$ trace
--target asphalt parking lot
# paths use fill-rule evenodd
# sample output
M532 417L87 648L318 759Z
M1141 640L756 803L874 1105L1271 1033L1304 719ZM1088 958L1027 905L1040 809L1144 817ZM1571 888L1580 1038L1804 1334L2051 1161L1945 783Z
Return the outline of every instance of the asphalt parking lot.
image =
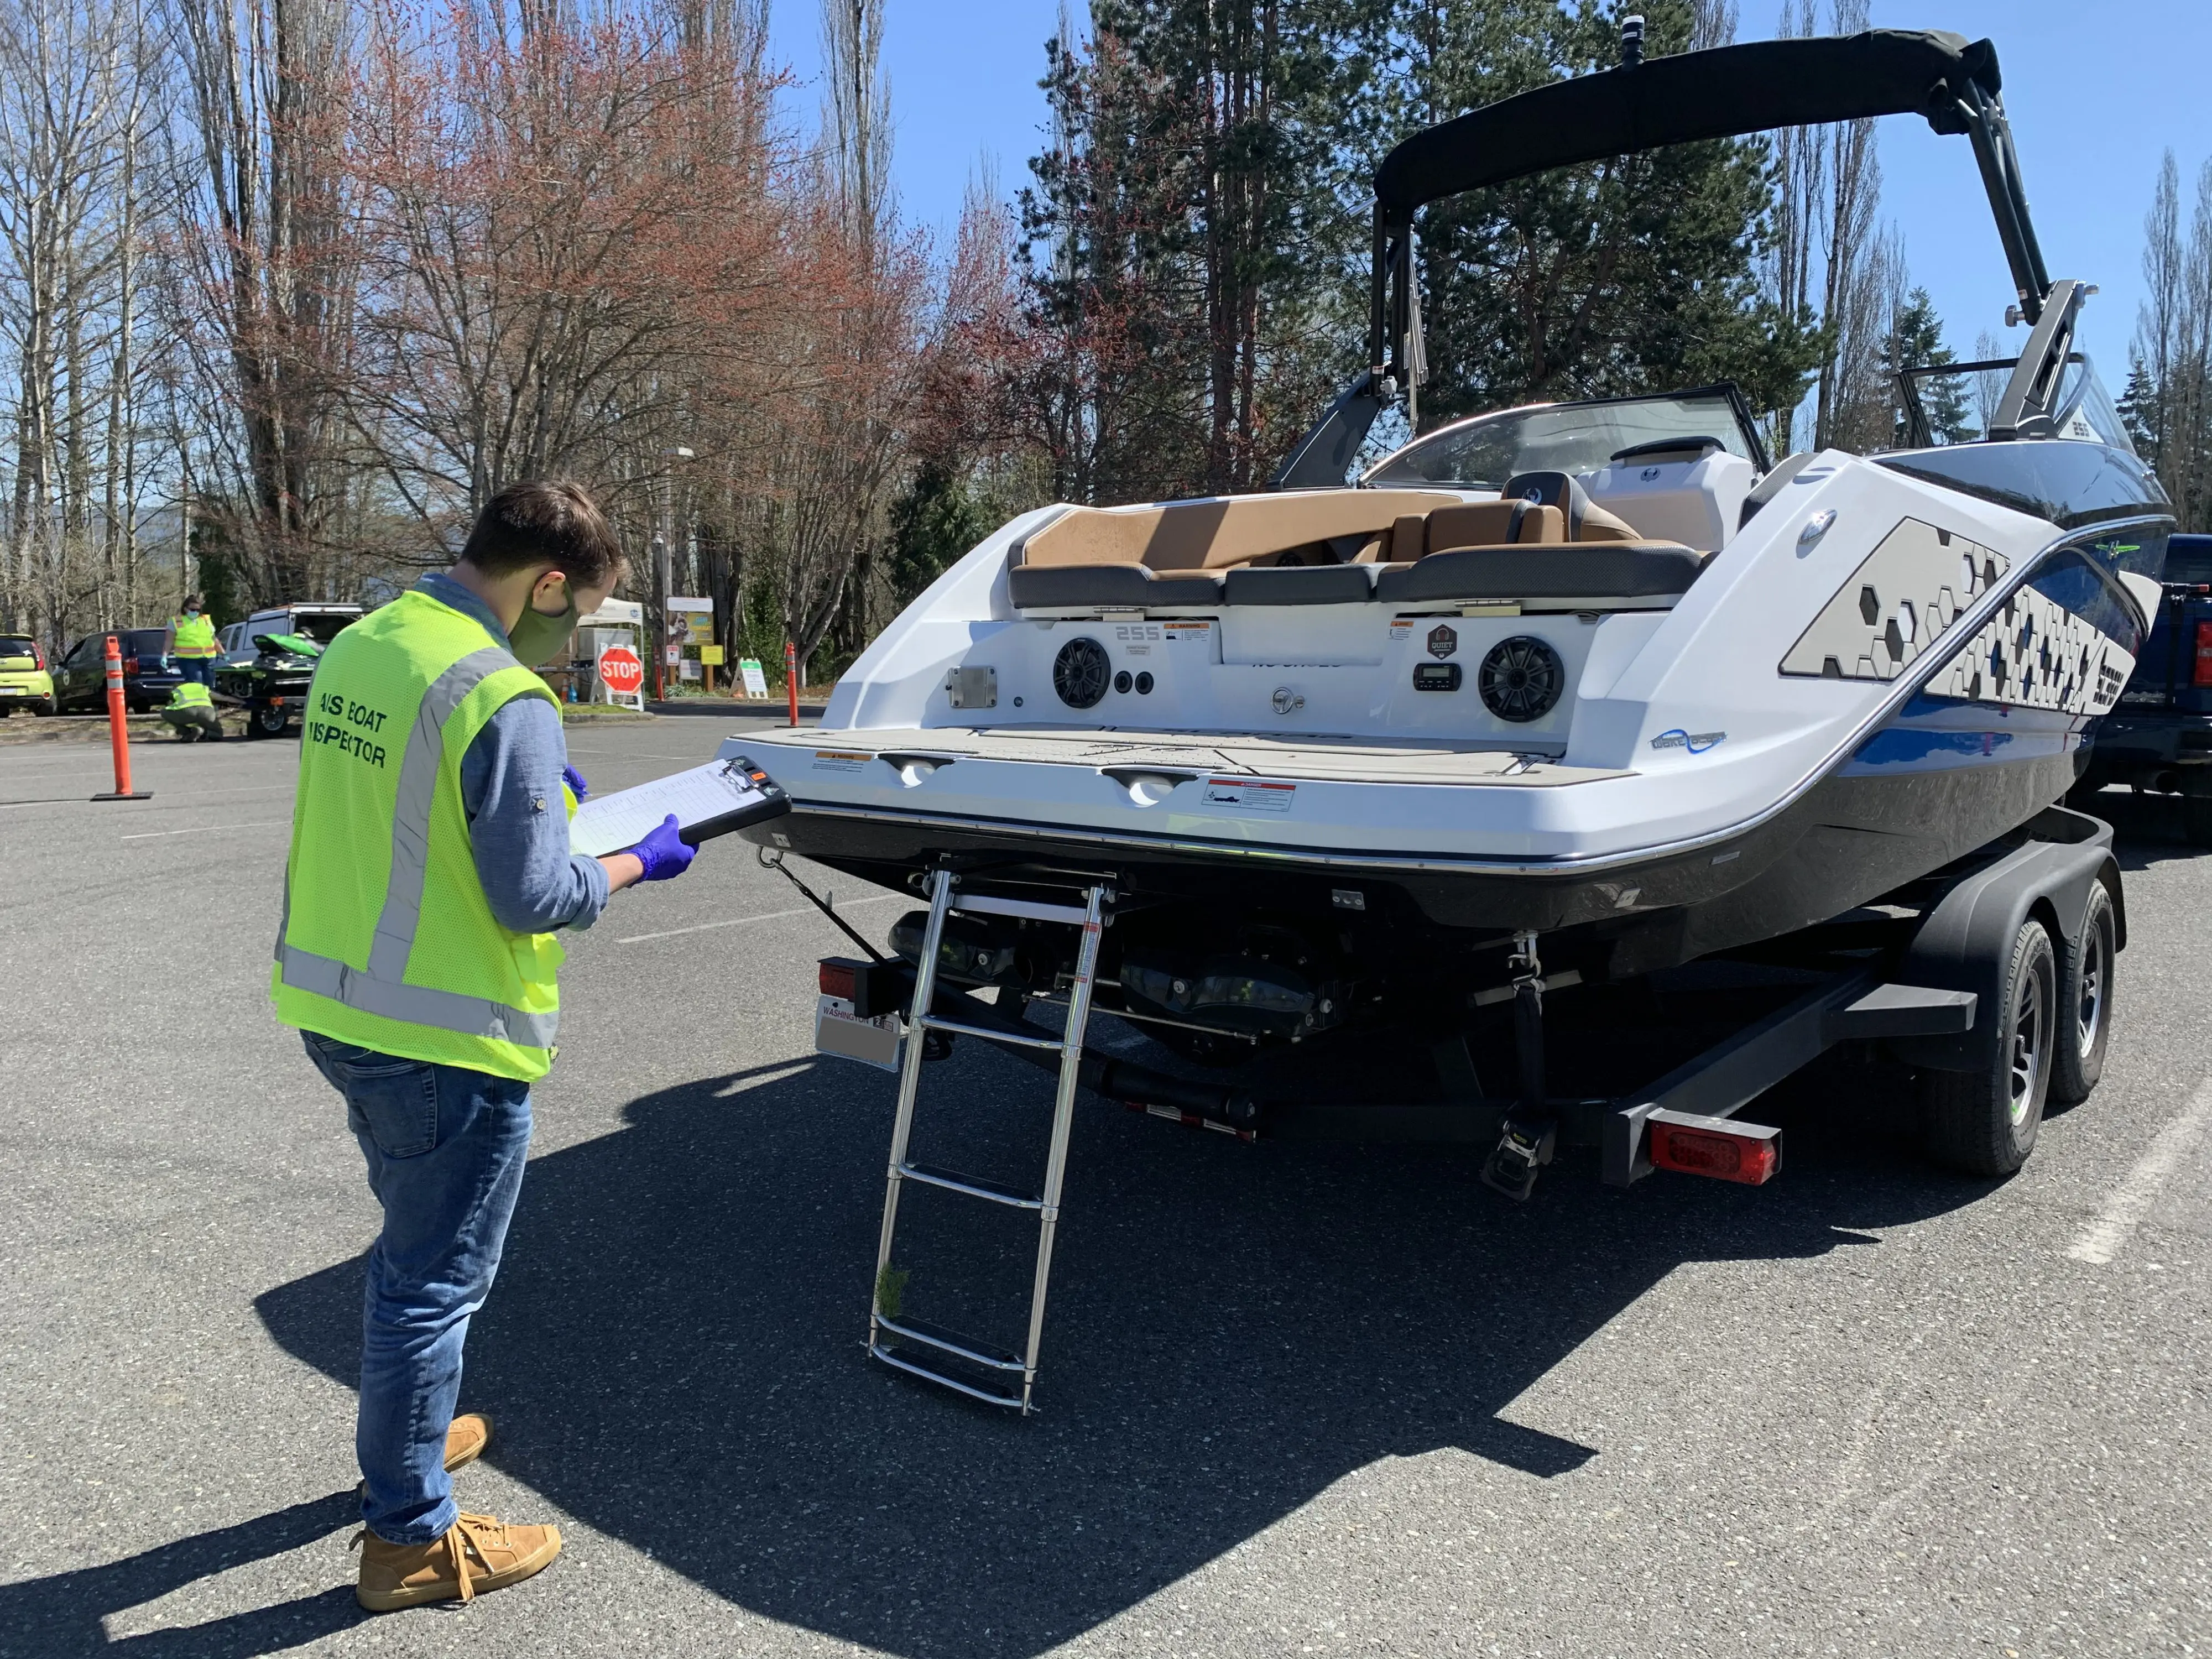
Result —
M1791 1165L1763 1190L1663 1176L1616 1193L1569 1159L1518 1209L1480 1188L1462 1151L1233 1142L1085 1100L1079 1111L1037 1419L1021 1423L872 1368L861 1356L892 1092L889 1077L811 1055L812 962L841 938L733 841L710 845L684 879L625 894L569 950L560 1066L538 1094L538 1140L500 1284L471 1337L463 1401L498 1419L488 1458L457 1478L463 1507L562 1524L568 1550L544 1578L460 1608L365 1616L351 1599L352 1425L362 1256L377 1222L340 1105L265 1000L297 749L289 741L185 748L156 740L137 750L143 803L103 804L105 750L62 744L0 749L0 1654L935 1655L2182 1655L2212 1650L2212 860L2182 845L2173 802L2106 796L2123 839L2130 926L2111 1066L2094 1099L2050 1121L2027 1170L1998 1184L1931 1172L1880 1079L1831 1079L1790 1100ZM1036 1074L967 1045L927 1074L943 1132L981 1158L1041 1149L1048 1101ZM603 792L708 756L732 720L665 719L571 733L574 760ZM879 936L900 902L826 876L858 925ZM1003 1248L922 1214L916 1247Z

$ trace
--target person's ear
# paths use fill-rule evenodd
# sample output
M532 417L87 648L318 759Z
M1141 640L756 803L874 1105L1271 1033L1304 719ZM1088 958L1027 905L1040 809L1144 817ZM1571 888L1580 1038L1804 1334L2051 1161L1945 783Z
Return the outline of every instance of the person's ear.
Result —
M533 586L531 602L532 610L539 608L538 602L540 599L548 599L558 596L565 599L566 586L556 587L556 584L566 585L568 580L564 572L556 569L549 569L541 575Z

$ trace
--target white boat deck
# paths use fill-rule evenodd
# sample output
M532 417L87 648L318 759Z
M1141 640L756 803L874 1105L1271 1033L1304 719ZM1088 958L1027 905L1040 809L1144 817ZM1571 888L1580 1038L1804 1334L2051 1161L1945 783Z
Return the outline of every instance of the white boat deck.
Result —
M1352 738L1304 735L1293 740L1253 733L1176 733L1076 728L1004 726L990 728L804 729L744 734L745 744L771 744L822 753L960 757L1100 769L1156 767L1239 775L1334 781L1547 787L1635 775L1628 770L1570 766L1545 755L1435 740L1380 744Z

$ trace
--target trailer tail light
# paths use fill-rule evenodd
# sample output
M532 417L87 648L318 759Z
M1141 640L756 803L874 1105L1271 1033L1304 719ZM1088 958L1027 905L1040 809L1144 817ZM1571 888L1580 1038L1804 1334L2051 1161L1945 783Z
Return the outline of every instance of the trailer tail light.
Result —
M848 1003L854 1018L871 1021L890 1014L904 1015L912 988L904 964L895 960L872 961L844 957L821 958L818 966L818 986L822 994Z
M1664 1111L1654 1113L1647 1121L1649 1156L1654 1167L1747 1184L1764 1184L1779 1170L1781 1150L1780 1131L1771 1127Z
M2212 686L2212 623L2200 622L2196 624L2192 684L2197 687Z

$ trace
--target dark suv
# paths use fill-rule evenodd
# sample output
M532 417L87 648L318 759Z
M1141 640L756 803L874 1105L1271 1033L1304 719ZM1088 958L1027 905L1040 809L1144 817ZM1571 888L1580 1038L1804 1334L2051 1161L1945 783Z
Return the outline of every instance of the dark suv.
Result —
M168 635L166 628L114 629L121 654L125 701L130 712L144 713L165 704L183 676L164 654ZM58 710L100 712L106 707L105 644L107 633L87 635L72 645L53 670L54 697Z
M2170 538L2164 574L2164 595L2136 667L2113 711L2099 723L2088 768L2079 787L2092 791L2114 782L2181 796L2185 831L2193 844L2212 847L2212 535L2175 535Z

